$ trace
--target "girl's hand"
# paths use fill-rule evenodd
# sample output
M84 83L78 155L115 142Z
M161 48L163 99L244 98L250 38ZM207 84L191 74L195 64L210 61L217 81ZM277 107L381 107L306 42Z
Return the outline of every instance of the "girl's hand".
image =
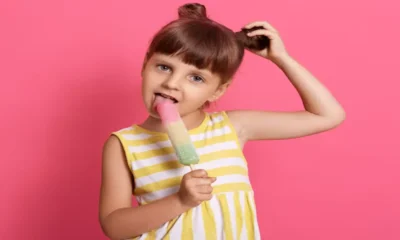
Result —
M250 29L256 27L262 27L265 29L261 29L250 32L246 35L250 36L264 35L270 39L270 44L269 48L264 49L260 51L249 50L252 52L260 56L270 60L275 63L289 55L286 50L283 42L279 35L278 31L270 24L264 21L257 21L248 24L243 28Z
M182 205L192 208L195 207L203 202L211 199L213 195L212 194L213 189L211 185L217 179L213 177L208 177L206 170L198 169L200 170L194 170L188 173L183 176L180 188L178 195Z

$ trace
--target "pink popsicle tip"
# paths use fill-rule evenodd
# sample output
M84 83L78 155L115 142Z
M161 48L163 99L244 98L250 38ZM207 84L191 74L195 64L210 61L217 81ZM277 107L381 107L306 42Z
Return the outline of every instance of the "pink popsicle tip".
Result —
M159 101L156 105L155 107L160 116L161 120L165 122L171 122L179 120L180 116L176 106L172 101L166 100L164 101Z

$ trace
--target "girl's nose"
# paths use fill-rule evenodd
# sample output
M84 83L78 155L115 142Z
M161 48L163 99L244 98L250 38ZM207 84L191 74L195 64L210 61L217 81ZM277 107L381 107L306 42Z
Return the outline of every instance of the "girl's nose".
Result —
M177 75L173 75L169 76L163 83L163 86L170 89L177 90L179 89L181 77Z

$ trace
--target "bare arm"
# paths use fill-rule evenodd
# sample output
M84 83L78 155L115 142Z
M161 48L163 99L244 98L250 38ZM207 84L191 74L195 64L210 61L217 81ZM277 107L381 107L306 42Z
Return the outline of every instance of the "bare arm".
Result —
M103 166L102 171L102 178L100 200L99 218L102 229L107 236L112 239L123 239L135 237L158 227L189 209L189 207L181 203L177 194L175 194L160 200L138 207L132 208L131 202L132 198L133 181L126 163L124 154L120 142L115 136L111 136L104 145L102 162Z
M282 61L281 67L291 82L297 90L303 102L305 110L296 112L282 112L260 111L242 111L240 110L227 112L240 135L240 137L244 142L251 140L278 139L284 139L300 137L326 131L339 125L345 119L345 113L342 107L325 87L303 67L292 58L288 57Z
M313 134L329 130L339 125L345 119L345 113L343 109L327 88L306 69L291 57L287 53L277 31L269 24L265 22L254 22L248 26L261 25L267 30L257 30L252 35L264 35L270 38L271 42L270 48L255 53L272 61L281 69L295 88L300 96L304 106L304 110L296 112L247 111L232 111L228 112L233 124L237 130L242 142L250 140L279 139L295 138Z

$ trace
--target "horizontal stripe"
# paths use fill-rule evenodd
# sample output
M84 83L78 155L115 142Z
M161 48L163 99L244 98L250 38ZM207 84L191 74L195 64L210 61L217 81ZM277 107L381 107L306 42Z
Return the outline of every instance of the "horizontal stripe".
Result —
M156 174L160 172L174 170L170 172L170 175L174 175L175 170L181 168L186 168L176 160L174 161L167 161L157 164L139 169L135 171L135 179L139 179L146 176L150 174ZM227 158L220 157L222 158L217 158L212 161L205 161L202 163L196 164L195 167L197 169L202 169L209 170L221 167L231 167L238 166L243 168L247 170L247 164L242 158L236 157L225 157ZM152 176L147 176L156 179L156 175Z
M130 140L143 140L147 139L151 137L151 135L143 133L139 134L129 133L121 133L121 135L124 139L129 141Z
M148 133L139 132L139 134L136 129L139 129L138 131L142 131L137 127L138 128L131 126L115 131L118 133L126 140L143 140L153 136L154 135L152 135ZM220 115L215 117L211 117L207 124L209 126L213 126L217 125L222 122L223 122L224 118L222 115ZM193 137L192 142L196 139L202 140L203 139L198 137L204 134L196 134L198 135L193 135ZM225 126L225 129L230 128L227 126ZM230 130L231 129L227 130L230 131Z
M176 155L174 153L172 154L163 156L159 158L157 156L152 158L153 159L138 160L131 162L135 173L135 177L137 176L141 176L155 172L160 171L173 169L182 167L182 166L177 159ZM238 149L234 149L232 150L226 150L204 155L201 156L200 164L196 164L195 168L205 168L203 164L214 161L217 161L221 159L234 158L239 158L242 156L242 152ZM245 165L247 165L246 159L242 159Z
M230 174L233 175L242 175L247 176L248 172L246 168L235 166L227 166L225 167L221 167L213 169L206 171L208 172L208 176L213 177L219 177Z
M145 194L139 197L141 198L143 203L145 204L168 196L173 194L179 191L179 186L175 186L173 187ZM135 189L135 195L139 195L136 193L137 189Z
M188 172L189 168L180 164L177 160L168 162L152 166L153 167L143 168L135 171L135 179L137 187L141 187L141 184L145 185L150 183L156 181L164 180L169 178L174 177L182 176ZM203 169L207 171L210 176L220 176L226 174L240 173L244 175L247 174L247 166L245 162L240 158L222 158L214 161L202 163L195 166L196 169Z
M124 139L128 147L129 146L139 146L144 145L153 144L158 142L169 141L168 135L149 135L149 137L144 139L134 139L128 140L130 139Z
M154 184L160 184L160 182L165 181L169 179L181 178L185 174L190 171L190 168L186 167L180 167L180 168L167 171L163 171L143 176L144 177L137 178L135 179L136 187L140 188L147 185Z
M206 154L201 156L201 162L204 163L213 161L224 158L241 157L242 157L242 153L240 149L236 148L234 149L220 150L216 152Z
M233 175L228 175L217 177L217 179L212 185L215 191L215 193L220 192L230 192L236 190L247 191L251 190L250 182L248 176L244 175L236 174L231 174ZM181 181L182 177L175 177L164 180L150 183L141 187L135 187L135 194L144 196L148 194L151 195L156 195L157 200L159 196L164 197L168 196L172 192L164 191L174 187L179 188ZM225 188L224 185L230 186Z
M141 195L146 193L150 193L152 192L170 188L172 187L179 186L181 181L181 177L173 177L175 178L170 178L163 180L155 182L145 185L141 187L136 187L135 192L137 193L135 194ZM138 184L140 183L138 180Z
M135 170L135 180L138 180L143 177L147 177L154 178L154 177L149 175L157 174L161 172L172 171L171 174L175 171L173 170L181 169L185 167L180 162L175 159L173 160L175 161L168 161L158 164L153 165L148 167L141 168L137 170Z
M229 183L225 184L216 186L213 187L213 194L218 194L231 192L240 191L246 192L253 191L252 186L247 183Z
M239 174L231 174L233 175L229 175L218 177L217 179L212 185L212 186L216 186L229 183L229 184L234 183L243 183L250 184L248 176L244 176Z
M235 141L228 141L220 143L219 143L206 146L198 149L198 152L200 156L203 155L219 151L228 150L237 148L237 145Z
M191 135L191 139L193 142L202 141L206 139L209 139L214 137L226 135L232 133L232 131L229 126L223 126L223 127L207 131L203 133L194 135Z
M130 127L123 128L117 131L119 133L130 132L135 128L132 126L128 126Z
M242 167L246 169L247 169L247 165L245 161L241 158L235 157L227 157L225 158L216 158L215 160L211 161L206 161L203 163L197 164L196 167L198 169L203 169L207 170L214 169L219 167L238 166Z
M176 161L177 159L176 154L174 153L169 153L171 154L167 154L160 156L155 156L144 159L138 160L136 160L131 163L134 170L137 170L141 168L153 166L154 165L163 163L171 161Z
M172 142L167 138L163 138L163 141L157 141L153 139L148 139L144 142L143 139L139 139L139 141L128 142L129 147L128 148L131 153L135 154L153 150L158 149L168 148L172 148ZM196 147L203 145L200 141L207 140L207 142L211 142L208 140L226 135L233 133L228 126L221 129L217 129L203 133L195 135L191 135L191 140ZM220 143L227 138L219 138Z
M162 149L153 150L149 152L139 153L135 154L136 159L137 158L141 160L136 160L131 163L133 168L133 169L137 170L144 167L148 167L168 161L177 160L177 157L173 148L168 148ZM228 141L226 142L218 143L206 146L201 148L197 148L196 151L198 154L200 156L213 153L220 152L220 151L238 149L236 141ZM203 158L200 159L203 160Z
M164 141L163 141L155 143L145 145L133 146L129 146L128 148L131 153L139 153L153 150L158 149L164 148L171 147L171 142L168 140Z

